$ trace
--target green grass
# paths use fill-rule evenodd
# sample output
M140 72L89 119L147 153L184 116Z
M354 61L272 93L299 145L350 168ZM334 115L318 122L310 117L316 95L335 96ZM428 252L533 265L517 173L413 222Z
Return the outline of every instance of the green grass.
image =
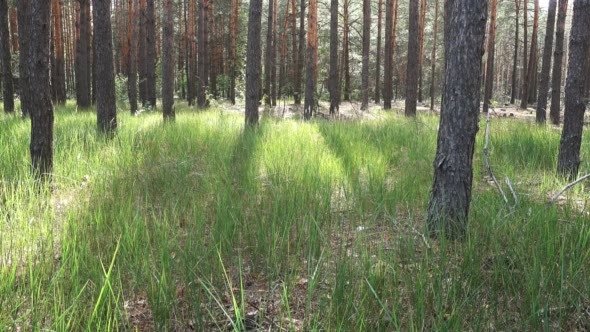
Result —
M264 119L257 130L244 130L242 117L216 109L199 113L180 104L175 124L163 124L159 112L145 112L134 118L121 110L117 136L109 141L96 134L94 113L75 113L75 105L69 104L56 112L54 177L51 190L36 191L30 174L28 148L30 122L16 117L0 115L0 330L82 330L97 331L138 329L185 330L247 329L252 327L315 330L525 330L590 328L590 221L584 209L588 194L583 184L569 192L571 199L559 206L546 206L546 200L565 183L554 176L559 131L512 120L492 120L490 155L497 178L510 177L521 203L511 211L488 181L482 158L483 130L479 133L475 162L474 187L468 237L464 243L434 241L422 236L432 177L438 118L424 115L413 120L385 112L382 120L351 122L301 121ZM590 140L585 136L582 155L588 157ZM590 169L586 160L581 169Z

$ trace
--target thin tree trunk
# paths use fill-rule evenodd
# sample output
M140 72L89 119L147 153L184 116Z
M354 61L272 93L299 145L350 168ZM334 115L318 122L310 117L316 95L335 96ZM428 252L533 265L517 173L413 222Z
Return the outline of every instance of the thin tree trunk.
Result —
M12 77L10 41L10 37L8 21L8 7L7 0L0 0L0 54L2 62L2 76L3 104L5 113L14 113L14 97Z
M197 82L198 86L197 97L197 103L198 107L202 108L207 106L207 92L208 84L209 66L210 66L208 57L209 47L208 38L209 40L208 22L209 0L200 0L198 27L198 77Z
M19 6L19 10L25 9L23 15L18 18L23 19L22 24L28 27L24 29L19 29L19 33L31 33L27 39L31 43L26 47L30 47L30 55L24 65L29 65L30 81L30 91L34 91L30 97L31 134L30 149L32 170L35 177L43 181L50 180L53 163L53 130L54 118L50 90L49 48L50 28L50 8L51 2L44 0L33 0L23 5L27 7ZM26 49L22 43L21 50ZM30 12L26 10L29 6ZM30 13L29 17L26 13Z
M351 90L350 81L350 68L349 45L349 0L344 0L343 11L343 40L342 44L343 51L342 58L343 56L342 64L342 68L344 79L344 84L343 99L346 101L350 101L350 94Z
M434 163L434 178L427 220L431 236L438 236L441 231L450 239L463 239L466 233L471 197L473 174L473 158L479 116L482 57L485 37L487 10L487 1L475 0L448 0L448 37L445 41L447 45L445 83L443 103L441 114L436 156Z
M418 79L418 100L421 104L423 101L423 65L425 56L424 55L424 36L425 32L426 10L426 0L421 0L420 6L419 35L419 47L418 72L419 70Z
M305 100L304 105L304 116L305 120L309 120L316 111L317 107L317 102L315 94L316 92L317 72L318 54L318 29L317 6L317 0L309 0L308 20L307 43L307 56L306 60L307 64L306 77Z
M236 104L236 87L237 65L237 28L239 16L239 0L232 0L232 5L231 9L232 11L230 25L230 94L229 98L233 106Z
M560 123L561 103L561 90L563 70L562 71L564 51L564 41L566 17L567 15L568 0L559 0L559 6L557 22L555 42L556 42L554 54L552 77L551 100L550 117L553 124L557 125Z
M305 4L305 0L300 0L300 18L298 50L298 58L296 66L295 75L294 101L296 105L301 105L301 94L302 88L303 72L302 68L305 61L305 11L306 7Z
M430 93L431 101L430 110L434 110L435 92L435 85L436 63L436 55L438 40L438 27L439 5L439 0L435 0L434 33L434 38L432 51L431 56L431 80Z
M539 0L535 0L534 5L534 10L533 31L531 39L531 45L528 70L529 70L528 79L527 103L527 108L529 103L534 103L535 101L538 76L538 33L539 11Z
M378 22L377 26L378 30L377 35L377 45L376 64L375 69L376 67L375 80L375 103L379 105L381 97L380 95L381 93L381 46L382 32L383 0L378 0Z
M93 16L95 60L96 64L96 82L97 122L99 132L111 134L117 129L116 99L114 73L112 32L110 15L111 11L111 0L93 0Z
M272 28L273 33L272 40L273 40L272 44L271 67L271 102L272 106L277 106L277 29L278 7L278 0L273 0L273 30Z
M528 0L524 0L523 15L524 19L523 26L524 39L523 56L523 71L522 78L521 97L521 101L520 108L526 109L528 104L528 86L529 82L528 59L527 55L528 41Z
M147 55L146 24L146 6L147 8L146 0L140 0L139 22L138 39L138 62L139 84L139 95L141 102L144 107L147 106L147 95L148 97L147 88Z
M127 42L129 51L127 55L128 66L128 95L130 107L130 111L132 115L136 114L138 109L137 94L137 42L135 38L136 36L137 25L135 24L138 14L138 7L134 0L128 0L129 3L128 8L128 35Z
M384 103L383 108L386 110L390 110L392 105L391 106L393 87L392 89L393 75L393 46L392 42L393 26L393 19L394 3L398 0L386 0L385 40L384 49L384 76L383 95Z
M246 102L245 121L247 126L254 126L258 124L259 118L259 113L258 109L261 78L261 63L260 59L261 55L261 24L262 0L250 0L248 28L247 55L246 78Z
M370 0L363 0L363 42L362 65L362 97L361 110L367 110L369 101L369 67L370 47L371 15L371 5Z
M561 139L558 160L558 173L572 180L577 177L580 161L580 151L582 140L584 121L584 114L586 107L584 96L585 83L589 79L586 75L587 71L587 60L590 55L590 1L586 0L574 0L574 7L572 25L569 46L568 73L565 91L565 107L564 124Z
M408 49L406 87L405 116L416 116L417 100L418 79L419 71L419 55L420 50L419 29L419 19L420 21L419 5L418 1L411 1L409 7L409 26Z
M551 61L553 49L553 43L555 24L557 0L550 0L549 3L546 32L544 45L544 49L541 74L539 85L539 90L537 107L536 118L537 123L542 124L546 124L546 112L550 78Z
M156 44L155 39L156 35L155 22L155 15L154 0L147 0L146 7L145 33L146 43L146 91L146 99L151 108L156 108L156 78L155 74L156 60Z
M512 74L511 97L510 104L515 105L518 92L517 84L518 66L518 60L519 38L519 31L520 27L519 22L520 13L519 15L520 4L520 0L515 0L515 37L513 61Z
M330 75L329 79L330 101L330 108L329 112L333 115L339 113L339 79L338 56L338 6L339 8L338 0L331 0L330 38Z
M271 105L271 84L272 58L273 30L274 2L273 0L269 0L268 3L267 29L266 41L265 58L265 64L264 68L265 76L265 88L264 86L265 103L266 107Z
M495 47L496 29L497 7L497 0L491 0L491 14L489 26L489 30L487 52L487 60L485 80L485 86L483 106L483 112L488 112L490 104L491 99L493 94L493 80L495 61Z
M164 7L162 38L163 45L162 46L162 104L164 120L169 121L173 121L175 117L174 107L174 61L175 57L174 52L174 17L173 0L165 0Z

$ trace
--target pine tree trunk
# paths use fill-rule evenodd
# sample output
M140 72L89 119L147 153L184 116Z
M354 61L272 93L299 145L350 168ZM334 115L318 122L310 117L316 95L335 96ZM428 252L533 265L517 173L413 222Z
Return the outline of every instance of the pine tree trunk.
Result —
M426 0L421 0L420 6L419 35L419 45L418 72L419 72L418 77L418 100L421 104L423 101L423 74L424 52L424 35L425 31L426 11Z
M138 31L138 59L139 89L139 95L141 103L144 107L148 105L147 96L148 96L147 89L147 44L146 35L147 31L146 28L147 24L146 9L147 5L146 0L140 0L139 14L139 18L138 22L139 26Z
M164 5L164 11L162 37L162 103L164 120L174 120L175 114L173 106L174 104L174 57L174 17L173 0L165 0Z
M375 95L374 99L376 104L379 104L381 99L380 95L381 91L381 50L382 28L382 15L383 0L378 0L378 19L377 28L378 28L377 35L377 45L376 64L375 69L376 67L375 78Z
M565 107L564 124L561 139L558 160L558 174L565 176L572 180L577 177L580 161L580 151L582 140L584 121L584 113L586 108L586 104L584 98L584 90L586 82L589 79L586 74L588 70L587 65L587 60L590 56L590 1L586 0L574 0L574 5L572 25L569 46L568 71L565 90Z
M258 112L261 77L261 63L260 59L261 55L262 0L250 0L248 28L246 78L246 100L245 121L247 126L254 126L258 124L259 118L259 110Z
M304 120L310 120L312 116L316 111L317 107L317 102L315 94L316 92L317 72L318 54L318 29L317 6L317 0L309 0L309 5L307 23L308 21L307 42L307 56L306 61L307 65L306 74L305 100L304 103Z
M8 21L8 7L7 0L0 0L0 54L2 62L2 76L3 104L5 113L14 113L14 100L13 83L11 63L10 37Z
M523 24L524 44L523 51L523 63L521 95L521 101L520 108L526 109L528 105L528 90L529 80L528 59L527 55L528 41L528 0L524 0L523 15L524 19Z
M208 86L209 62L208 56L209 48L208 42L209 36L208 22L209 0L200 0L200 5L198 17L199 17L198 24L198 56L197 103L198 107L202 108L207 106L207 90Z
M549 3L546 32L544 46L541 75L539 85L538 101L536 115L536 122L540 124L546 124L546 112L550 78L551 58L552 60L553 43L555 24L557 0L550 0Z
M264 71L265 73L265 88L264 86L265 103L266 107L271 105L271 83L272 59L273 37L272 33L273 31L274 1L270 0L268 1L267 32L266 38L265 61Z
M230 94L229 98L233 106L236 104L236 88L237 64L237 28L239 16L239 0L232 0L232 5L231 9L232 11L230 27Z
M22 24L28 27L24 29L19 29L19 34L30 33L27 39L31 43L25 47L30 47L30 55L22 65L29 65L30 81L30 91L34 91L30 97L31 134L30 149L32 170L35 177L43 181L50 179L53 163L53 130L54 118L50 90L49 48L50 28L50 2L45 0L32 0L22 7L21 0L19 4L19 11L27 7L30 11L25 9L23 17L19 15ZM21 42L21 50L26 49ZM29 17L26 13L30 13Z
M146 21L145 19L146 33L145 37L146 39L146 97L148 103L152 108L156 108L156 78L155 74L156 60L156 44L155 39L156 35L155 24L155 17L154 0L147 0L146 7Z
M538 32L539 10L539 0L535 0L534 5L534 11L533 30L531 38L531 45L528 68L529 72L527 76L528 80L528 90L526 94L527 98L527 108L529 103L533 103L535 102L537 82L538 77L537 73L538 65Z
M519 18L520 0L515 0L515 29L514 50L513 61L512 74L511 97L510 104L515 105L518 92L517 84L518 66L518 60L519 38L519 31L520 27L519 22Z
M438 40L438 27L439 5L439 0L435 0L434 37L433 46L431 56L431 80L430 93L431 101L430 110L432 111L434 110L435 94L435 84L436 62L436 55Z
M300 19L298 49L298 57L295 72L294 95L294 99L295 105L300 105L301 101L303 73L303 65L305 62L305 22L305 0L300 0Z
M563 70L562 71L564 51L564 41L566 17L567 15L568 0L559 0L559 6L556 30L554 58L553 63L552 77L551 100L550 117L553 124L557 125L560 123L561 103L561 90Z
M339 7L338 0L331 0L331 7L330 14L331 12L330 29L330 74L329 79L330 101L330 108L329 112L333 115L339 113L339 79L338 56L338 11Z
M84 109L91 107L90 63L90 55L89 24L90 17L88 9L89 5L89 0L78 0L79 4L79 10L77 23L79 31L78 38L76 42L76 91L78 107ZM21 48L24 46L21 42Z
M117 129L116 98L114 73L112 31L111 24L111 0L93 0L93 16L95 61L96 63L96 102L98 131L104 133L111 134Z
M405 116L416 116L417 100L418 79L419 73L419 54L420 50L419 29L419 19L420 21L419 5L418 1L411 1L409 7L409 26L408 49L406 87Z
M483 112L488 112L490 104L491 99L493 94L493 86L495 59L495 46L496 30L497 8L497 0L491 0L491 15L490 19L488 40L487 53L487 60L485 80L485 86L483 106Z
M349 0L344 0L343 13L343 51L342 57L343 57L342 64L343 62L342 68L344 79L344 84L343 99L346 101L350 101L350 94L351 90L350 81L350 68L349 45Z
M134 0L128 0L129 3L128 8L128 31L127 37L128 49L129 51L127 55L128 81L128 95L130 107L130 111L132 115L136 114L138 109L137 94L137 45L136 36L137 24L135 24L139 13L138 10L137 5Z
M62 13L62 0L53 0L52 5L54 36L55 66L54 64L55 73L51 73L54 75L55 79L53 83L53 87L55 92L56 101L60 104L65 104L66 100L65 72L63 40Z
M369 101L369 65L370 49L371 15L371 5L370 0L363 0L363 42L362 65L362 97L361 110L367 110Z
M384 76L383 95L384 103L383 108L386 110L390 110L392 105L391 106L393 87L392 89L393 75L393 47L392 43L393 25L393 19L394 3L398 0L386 0L386 13L384 53Z
M463 239L466 233L471 197L473 174L473 158L479 116L482 57L485 37L487 10L487 1L475 0L447 0L448 37L445 41L447 45L444 95L440 121L437 149L434 165L434 178L427 220L431 235L437 237L441 231L450 239Z
M271 67L271 85L272 83L271 92L271 102L272 106L277 106L277 28L278 6L278 0L273 0L273 6L274 4L273 13L273 30L272 28L273 33L272 40L273 40L272 44Z

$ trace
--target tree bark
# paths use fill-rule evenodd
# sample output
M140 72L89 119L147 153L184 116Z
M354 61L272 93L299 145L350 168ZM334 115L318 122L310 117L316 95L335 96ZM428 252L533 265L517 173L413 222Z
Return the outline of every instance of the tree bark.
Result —
M444 95L439 130L436 156L434 163L434 178L427 220L431 236L438 236L441 231L450 239L461 239L465 236L470 205L473 175L473 158L479 116L482 57L484 44L487 14L487 1L475 0L447 0L450 17L448 22L449 34L445 42L447 51Z
M343 11L343 39L342 46L343 50L342 59L342 68L344 79L344 84L343 99L346 101L350 101L350 94L351 90L350 81L350 67L349 44L349 0L344 0Z
M529 58L528 73L527 77L528 83L528 90L526 93L526 103L524 108L527 108L529 103L535 103L535 91L536 91L538 75L537 76L538 62L538 32L539 10L539 0L535 0L534 5L534 11L533 30L531 38L531 45Z
M556 14L557 0L550 0L549 3L546 32L544 46L541 75L539 85L538 99L536 115L536 122L540 124L546 124L546 112L550 78L551 61L552 57Z
M432 111L434 110L435 92L435 84L436 62L436 55L438 40L438 27L439 5L439 0L435 0L434 33L434 38L432 51L431 56L431 80L430 93L431 101L430 110Z
M128 95L131 115L135 115L138 109L137 94L137 47L136 34L137 26L135 23L138 16L138 7L134 0L128 0L128 37L127 42L129 51L127 55L128 81Z
M236 105L236 88L237 64L237 28L239 17L239 0L231 0L232 7L231 8L232 12L230 22L230 89L229 98L232 105Z
M267 24L267 28L265 56L265 64L264 68L265 76L265 86L264 90L265 100L265 105L270 107L271 103L271 78L272 64L273 32L274 0L269 0L268 11Z
M491 14L490 18L488 40L487 53L487 60L485 80L485 86L483 106L483 112L488 112L490 104L491 99L493 94L493 86L495 58L495 45L496 29L497 7L497 0L491 0Z
M95 60L96 64L96 101L98 130L102 133L111 134L117 129L116 99L114 73L112 32L111 23L111 0L93 0L93 16Z
M417 100L418 79L419 71L419 49L420 45L419 34L419 22L420 18L419 11L419 1L411 1L409 7L409 26L408 49L406 87L405 116L416 116Z
M523 15L523 32L524 36L523 59L523 71L522 78L521 97L521 101L520 108L525 109L527 108L528 100L528 90L529 78L527 50L528 46L528 1L530 0L524 0Z
M378 18L377 29L378 27L377 36L377 46L375 79L375 95L374 99L376 104L380 104L381 95L380 97L381 91L381 52L382 54L381 46L382 40L381 42L382 36L382 18L383 14L382 10L383 4L383 0L378 0Z
M371 5L370 0L363 0L363 43L362 66L362 97L361 110L367 110L369 101L369 65L370 49L371 15Z
M246 80L246 102L245 121L247 126L254 126L258 124L259 118L259 113L258 109L261 79L261 63L260 59L261 55L261 24L262 0L250 0L248 28L247 53Z
M86 109L91 106L91 94L90 71L90 33L89 0L78 0L79 6L78 20L77 23L79 31L76 42L76 69L75 73L76 79L76 89L77 103L79 108ZM21 42L21 48L24 46Z
M392 42L393 26L393 19L394 3L398 0L386 0L386 14L385 33L384 56L384 76L383 95L384 103L383 108L386 110L390 110L392 105L391 106L393 87L392 89L393 75L392 67L393 63L393 46Z
M339 8L338 0L331 0L331 10L330 33L330 75L329 79L330 101L330 108L329 112L333 115L339 112L340 95L339 90L339 79L338 56L338 6Z
M590 55L590 1L586 0L574 0L574 7L572 25L569 46L568 71L565 90L565 107L564 124L561 139L558 160L558 174L568 177L573 180L577 177L580 161L580 152L584 122L584 114L586 106L584 98L584 89L587 78L587 60Z
M147 22L146 9L147 5L146 0L140 0L139 14L139 18L138 22L139 26L138 31L138 60L139 86L139 95L141 102L143 106L147 106L148 102L147 97L148 97L147 88L147 42L146 38L147 30Z
M197 82L198 86L197 97L197 103L198 107L202 108L207 106L207 92L208 84L209 66L210 66L208 54L209 50L208 39L209 39L208 22L209 0L200 0L198 27L198 77Z
M423 74L424 52L424 36L425 32L426 10L426 0L421 0L420 5L419 35L419 47L418 70L418 100L421 104L423 101Z
M519 38L519 31L520 27L519 22L519 18L520 0L515 0L515 39L513 61L512 74L511 97L510 104L514 105L516 103L516 99L518 94L517 86L518 64L518 60Z
M306 10L305 0L300 0L300 18L298 50L298 57L295 72L295 76L294 101L296 105L300 105L301 103L302 80L303 76L303 72L302 68L305 61L305 32L305 8Z
M306 81L304 111L304 120L310 120L312 116L316 111L317 106L317 102L315 94L316 92L317 70L318 56L318 29L317 6L317 0L309 0L308 21L307 46L307 55L306 62L307 60Z
M50 15L50 8L51 2L44 0L32 0L26 5L30 11L30 16L20 16L25 20L21 23L27 26L26 30L19 29L20 33L30 33L30 44L26 47L30 47L30 55L24 65L29 65L30 81L30 91L34 91L30 97L31 135L30 148L32 171L36 178L43 181L50 180L53 163L53 127L54 121L53 108L51 103L49 62ZM21 42L21 51L24 46ZM19 10L23 8L19 6Z
M155 22L155 15L154 0L147 0L146 7L146 19L145 21L146 31L146 98L148 103L152 108L156 108L156 78L155 74L156 60L156 44L155 39L156 35Z
M162 47L162 103L164 120L173 121L175 117L174 107L174 67L175 69L174 61L175 57L174 52L174 17L173 0L164 0L164 9L162 37L163 44Z
M560 123L561 103L561 88L563 71L562 71L564 51L564 41L566 17L567 15L568 0L559 0L559 6L556 31L554 57L553 64L552 77L551 100L550 117L553 124L557 125Z
M55 54L54 73L52 73L54 77L53 86L55 93L55 100L60 104L65 104L66 100L65 72L64 61L63 35L62 18L62 0L52 0L52 8L54 39L54 48Z
M8 21L8 7L7 0L0 0L0 54L2 62L2 76L3 104L5 113L14 113L14 100L13 83L11 63L12 62L10 46L10 37Z

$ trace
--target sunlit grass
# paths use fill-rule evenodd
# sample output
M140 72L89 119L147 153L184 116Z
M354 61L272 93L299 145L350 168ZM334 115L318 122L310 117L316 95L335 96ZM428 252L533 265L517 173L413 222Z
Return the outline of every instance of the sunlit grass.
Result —
M121 110L118 133L111 141L97 135L94 112L76 112L74 103L57 109L55 133L55 163L52 187L38 192L30 176L28 148L30 122L15 116L0 116L0 330L103 330L143 328L203 330L252 327L335 330L556 329L587 328L590 291L588 279L590 223L585 211L586 189L582 184L567 194L573 199L558 207L546 205L549 196L565 183L554 176L559 131L512 120L492 120L490 153L493 169L500 180L508 175L517 192L520 203L514 210L507 207L488 180L481 156L483 129L478 137L469 237L464 243L435 242L423 236L435 152L438 118L426 114L415 120L387 113L382 120L339 122L264 119L257 129L245 130L242 116L224 114L219 108L200 113L179 105L176 123L164 125L159 112L144 112L134 118ZM586 137L582 155L590 153ZM590 169L587 161L581 169Z

